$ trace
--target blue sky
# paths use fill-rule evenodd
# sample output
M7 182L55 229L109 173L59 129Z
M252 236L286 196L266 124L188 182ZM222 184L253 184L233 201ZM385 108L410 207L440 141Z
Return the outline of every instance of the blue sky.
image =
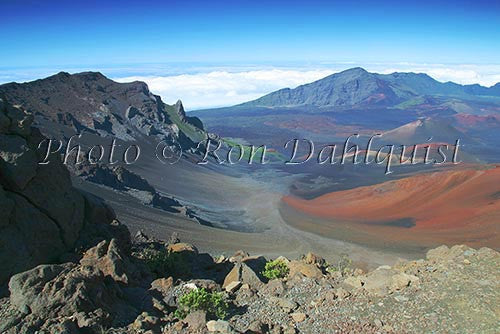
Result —
M402 68L401 64L418 64L404 69L421 68L423 72L439 63L444 66L437 75L437 79L452 80L463 83L477 82L489 85L494 83L499 74L500 37L500 1L423 1L406 4L402 1L188 1L52 1L0 0L0 34L2 45L0 56L0 82L30 80L59 71L99 70L114 78L135 77L143 78L188 75L218 71L236 72L280 69L306 72L329 70L333 72L356 65L382 71ZM463 70L463 66L476 66L473 72L462 72L457 76L449 71ZM290 85L302 83L291 80ZM306 74L304 80L314 77Z
M422 1L407 5L402 1L373 1L369 2L347 1L188 1L24 1L1 0L0 5L2 16L0 22L2 43L7 52L1 51L0 58L2 66L43 66L133 63L154 63L178 61L249 63L291 61L307 62L330 61L349 61L362 62L385 61L468 63L497 63L500 52L500 1Z

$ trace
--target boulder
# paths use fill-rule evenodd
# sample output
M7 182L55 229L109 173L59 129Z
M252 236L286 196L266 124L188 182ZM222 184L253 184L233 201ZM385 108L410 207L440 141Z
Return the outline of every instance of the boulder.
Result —
M240 282L243 284L247 284L253 288L257 288L261 287L263 283L252 269L244 263L236 263L233 268L226 276L223 283L224 290L230 283L235 282Z
M86 252L79 264L72 263L49 265L40 265L30 270L12 276L9 283L10 303L17 311L41 319L43 323L50 319L73 316L78 314L78 327L96 330L95 326L123 325L133 322L145 302L137 299L138 307L134 307L133 301L137 297L127 298L130 293L127 285L128 277L124 270L127 266L113 241L104 242Z
M206 326L209 332L215 332L224 334L228 334L233 332L230 325L227 321L219 320L216 321L212 320L208 322L207 322Z
M356 276L350 276L343 280L344 285L349 286L347 287L358 289L358 288L362 288L363 284L363 282L360 277Z
M242 250L237 250L234 255L229 258L229 262L233 263L242 262L243 259L248 257L249 255L248 253Z
M263 279L260 274L265 268L265 266L267 262L266 258L262 256L246 256L240 261L243 262L253 270L259 277L259 278Z
M268 282L265 286L260 289L260 293L263 294L271 296L278 296L282 295L285 291L285 285L282 280L278 279L273 279Z
M370 293L376 295L380 296L384 296L389 293L389 288L392 282L392 277L395 273L394 270L382 268L378 268L372 272L362 279L363 283L363 288Z
M418 284L419 280L419 278L413 275L409 275L405 273L398 273L394 275L393 275L391 279L390 291L397 291L409 286L410 284L414 286Z
M280 262L282 262L286 264L289 264L290 260L287 258L283 256L280 256L276 258L275 261Z
M9 283L10 299L11 304L19 311L26 314L31 313L43 315L51 311L48 307L52 305L46 293L41 293L44 291L49 292L50 295L54 295L57 291L49 291L51 282L62 273L67 275L75 265L71 264L65 264L63 265L41 265L31 270L12 276Z
M174 285L173 278L171 277L167 277L169 278L161 278L154 280L151 284L151 289L159 292L163 295L167 295L170 291Z
M201 310L197 310L197 311L190 312L183 321L183 322L187 324L189 330L193 332L197 332L203 330L206 326L206 321L207 315L205 311Z
M384 296L393 292L403 289L411 284L412 285L417 285L420 279L414 275L410 275L403 272L399 272L387 266L382 266L364 276L348 277L343 283L360 289L361 287L369 293L378 296ZM362 283L362 287L358 285Z
M104 240L96 246L88 250L80 261L80 265L91 267L97 269L105 276L109 276L114 280L126 284L130 281L126 273L126 263L118 248L116 239L112 239L111 241Z
M59 163L52 163L45 165L39 165L36 176L30 181L22 191L23 196L30 199L31 203L49 216L53 220L57 223L61 232L62 241L68 246L74 245L84 224L85 202L81 193L73 187L69 174L65 166ZM104 216L99 218L104 222L107 217Z
M168 251L176 253L185 253L194 254L194 255L198 254L198 251L196 247L190 244L186 243L176 243L174 244L169 244L167 248Z
M301 312L295 312L290 315L294 322L298 323L302 322L306 320L307 316L305 313Z
M230 293L232 293L239 289L241 286L242 285L240 281L234 281L230 283L225 287L225 290Z
M326 261L321 257L317 255L310 252L303 256L302 260L307 264L314 264L320 266L321 266L325 265Z
M312 264L308 264L304 262L300 261L290 261L289 265L288 266L290 270L289 277L293 277L299 274L309 278L312 278L319 279L323 277L323 273L322 272L316 265Z
M0 270L0 283L6 282L11 275L20 272L44 262L54 262L62 254L66 251L66 247L63 242L60 234L60 230L56 223L45 214L30 203L23 197L11 192L7 192L6 196L14 205L8 218L9 223L4 225L0 232L0 263L2 263L2 270Z
M134 330L139 331L153 330L158 331L160 326L160 320L158 317L151 315L146 312L142 312L136 319L131 326Z

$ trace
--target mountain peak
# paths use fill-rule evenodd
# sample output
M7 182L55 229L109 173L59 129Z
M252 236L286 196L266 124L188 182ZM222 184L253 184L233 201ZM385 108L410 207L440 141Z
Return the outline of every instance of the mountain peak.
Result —
M157 135L175 138L179 135L181 145L185 148L194 146L194 141L203 136L202 130L203 124L198 120L193 120L185 115L184 108L179 100L175 106L165 105L159 97L151 93L145 83L140 81L121 83L109 79L99 72L85 72L73 74L62 72L47 78L21 84L8 84L0 85L0 95L4 95L17 104L22 104L26 109L40 111L34 120L41 127L51 123L51 125L42 129L52 135L61 131L86 132L106 136L111 135L124 141L135 140L144 136ZM180 124L179 120L194 125L190 127ZM174 124L183 130L172 130ZM172 114L177 111L178 116Z
M332 79L345 78L355 78L367 75L368 75L372 74L364 69L365 68L359 67L356 67L332 74L322 79L321 79L317 81Z
M53 76L58 77L67 77L71 76L71 74L67 72L63 71L61 71L55 75Z
M262 106L297 106L302 105L325 106L338 106L359 105L365 103L369 98L371 103L378 103L387 99L392 99L393 93L381 85L376 75L371 73L360 67L355 67L329 76L309 84L303 85L293 89L287 89L278 91L251 102L245 105Z
M374 106L395 106L406 101L412 100L419 96L444 96L461 97L484 96L500 96L500 84L488 88L478 85L462 85L450 82L446 83L439 82L425 73L397 72L386 74L371 73L360 67L355 67L331 75L311 83L300 86L294 89L282 89L264 96L256 100L245 103L239 106L286 107L292 107L308 105L318 107L346 107L361 106L365 107Z
M186 116L184 108L181 100L178 100L175 104L175 110L179 115L181 118L185 118Z
M72 74L68 72L62 71L61 71L51 77L78 77L86 79L97 78L106 78L101 72L95 71L86 71Z
M92 80L105 79L109 80L108 78L104 76L101 72L96 72L88 71L86 72L82 72L74 74L75 77L79 77L86 80Z
M360 74L365 73L369 73L368 71L361 67L355 67L353 68L352 68L345 70L341 72L338 73L358 73Z

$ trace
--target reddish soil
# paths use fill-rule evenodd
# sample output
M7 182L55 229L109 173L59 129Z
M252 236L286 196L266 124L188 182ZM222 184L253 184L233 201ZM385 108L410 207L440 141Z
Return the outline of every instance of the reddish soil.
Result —
M296 227L312 231L316 228L323 234L335 235L336 231L344 238L362 242L374 238L382 242L408 242L412 244L426 247L442 243L464 243L474 246L487 246L498 249L500 244L500 168L494 166L490 169L476 170L460 170L444 171L417 175L398 180L385 182L380 184L330 193L311 200L305 200L293 197L283 197L285 206L308 217L316 217L318 222L316 226L313 219L307 219L308 224L295 223Z
M488 115L484 116L465 114L458 114L454 116L454 117L458 124L462 126L474 126L497 127L500 122L500 116L496 115Z

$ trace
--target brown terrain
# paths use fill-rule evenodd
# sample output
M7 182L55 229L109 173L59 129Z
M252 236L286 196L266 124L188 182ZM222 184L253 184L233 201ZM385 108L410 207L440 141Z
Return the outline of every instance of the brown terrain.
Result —
M310 201L287 198L288 205L279 212L280 192L266 192L249 182L237 187L214 172L189 175L188 163L183 160L181 172L164 178L210 186L212 179L226 181L223 189L182 187L191 198L238 202L243 197L248 211L261 214L254 225L256 231L272 221L272 228L259 233L247 233L212 228L191 213L190 207L162 190L168 188L161 177L149 174L149 180L121 167L75 167L69 172L58 154L51 155L49 165L39 164L38 143L46 139L35 126L48 120L0 100L0 274L0 333L246 333L497 333L499 314L499 253L485 246L477 250L466 246L440 247L426 252L426 259L395 261L368 271L359 268L355 256L361 256L375 263L382 261L380 253L368 247L362 253L351 245L294 229L283 222L279 213L292 225L294 221L285 215L295 210L294 220L316 216L309 228L337 237L334 232L343 232L355 241L365 238L367 247L376 239L393 242L395 236L420 246L443 240L447 243L463 239L470 244L499 245L494 225L498 223L498 168L493 165L421 175L400 180L329 194ZM189 126L181 105L167 106L155 98L162 115L138 116L137 111L149 111L139 107L126 113L137 125L118 116L92 128L97 134L112 133L140 137L153 128L168 137L183 139L181 128L194 137L202 133L202 127ZM244 248L256 254L272 248L277 256L251 255L241 250L230 256L216 252L206 252L180 240L185 235L208 244L224 243L226 248ZM139 223L162 232L151 237L138 228L133 239L122 221L136 227ZM320 244L325 252L344 252L327 259L310 252ZM95 193L113 193L108 202L91 193L98 183L103 188ZM135 131L120 133L121 124ZM186 147L190 147L191 139L184 138ZM292 251L306 254L292 257ZM168 227L176 232L167 235ZM232 177L241 183L244 178Z
M465 243L474 246L486 246L497 248L500 243L498 232L498 223L500 219L500 168L496 165L489 168L480 170L455 170L421 174L379 184L326 194L311 200L306 200L289 196L283 198L285 219L296 227L325 235L347 237L356 242L368 241L380 245L388 243L395 243L427 247L438 244ZM310 216L321 218L314 220L302 219L298 217L290 219L289 209Z

